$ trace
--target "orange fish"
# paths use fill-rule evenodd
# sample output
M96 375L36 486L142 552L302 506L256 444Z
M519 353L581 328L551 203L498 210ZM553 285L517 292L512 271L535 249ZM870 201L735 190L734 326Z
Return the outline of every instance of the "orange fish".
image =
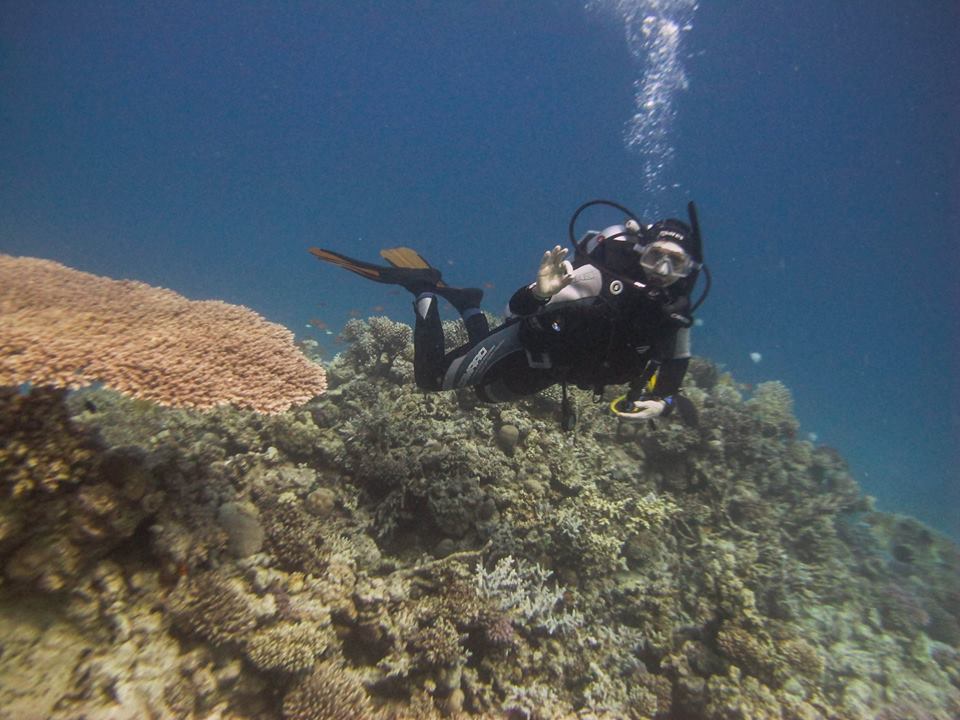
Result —
M361 313L359 310L355 309L351 309L348 314L350 318L355 318L360 317Z
M376 305L371 308L371 311L379 313L379 312L383 312L385 308L381 305Z
M329 327L327 323L317 318L313 318L308 321L308 324L318 330L322 331L328 329Z
M486 289L493 289L495 286L493 282L488 281L483 283L483 288Z

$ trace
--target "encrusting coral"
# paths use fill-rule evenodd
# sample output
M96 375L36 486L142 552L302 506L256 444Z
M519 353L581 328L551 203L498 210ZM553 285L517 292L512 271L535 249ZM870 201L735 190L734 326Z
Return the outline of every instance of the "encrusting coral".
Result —
M0 545L5 569L0 618L23 618L37 598L45 616L14 637L0 662L0 698L58 720L81 717L353 718L628 718L640 720L775 718L866 720L913 717L946 720L960 715L960 548L914 519L876 511L835 450L800 439L789 392L781 383L763 383L751 394L704 359L694 359L685 390L702 418L695 429L672 418L655 426L621 423L579 390L572 393L581 420L574 434L558 429L556 391L504 406L483 405L469 392L423 394L413 386L410 327L379 318L351 321L345 336L352 344L326 366L331 389L302 408L268 418L223 407L207 412L162 408L97 388L53 396L45 391L2 395L0 447L19 459L2 469L6 496L0 504ZM64 639L63 667L16 688L12 678L48 651L53 636ZM7 415L20 407L36 422L24 435ZM72 469L58 475L58 457Z

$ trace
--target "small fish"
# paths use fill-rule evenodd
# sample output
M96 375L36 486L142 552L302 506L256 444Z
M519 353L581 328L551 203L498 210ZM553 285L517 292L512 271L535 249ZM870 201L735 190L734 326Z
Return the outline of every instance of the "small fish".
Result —
M759 363L763 360L761 352L751 352L749 355L750 359L755 363Z
M308 325L311 326L317 330L322 331L326 330L329 327L327 323L317 318L313 318L308 321Z
M348 313L349 317L353 318L357 318L361 316L361 312L359 310L355 309L351 309Z
M483 288L486 289L492 289L496 286L493 282L487 281L483 283Z
M383 305L376 305L371 308L372 313L373 312L380 313L384 311L385 309Z

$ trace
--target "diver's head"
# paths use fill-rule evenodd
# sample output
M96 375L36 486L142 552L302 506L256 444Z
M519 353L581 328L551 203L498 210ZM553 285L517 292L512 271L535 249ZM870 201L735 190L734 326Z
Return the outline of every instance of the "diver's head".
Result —
M665 240L657 240L644 247L640 257L640 265L643 269L646 279L650 284L660 287L666 287L689 275L693 269L693 262L690 256L678 243Z
M649 241L640 251L639 264L648 283L660 287L667 287L691 275L698 267L698 259L692 256L693 244L692 229L680 220L668 219L656 223L647 230Z

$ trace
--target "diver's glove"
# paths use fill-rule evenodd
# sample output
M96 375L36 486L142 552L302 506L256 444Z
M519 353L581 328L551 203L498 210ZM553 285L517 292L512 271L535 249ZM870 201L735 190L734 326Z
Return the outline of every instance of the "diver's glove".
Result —
M615 401L611 406L613 413L619 417L629 420L647 420L660 417L668 413L673 399L669 397L665 399L648 398L630 402L624 400L620 402Z
M532 289L534 296L544 303L574 280L573 268L570 262L565 259L568 253L568 249L557 245L551 250L545 252L541 261L536 281Z

